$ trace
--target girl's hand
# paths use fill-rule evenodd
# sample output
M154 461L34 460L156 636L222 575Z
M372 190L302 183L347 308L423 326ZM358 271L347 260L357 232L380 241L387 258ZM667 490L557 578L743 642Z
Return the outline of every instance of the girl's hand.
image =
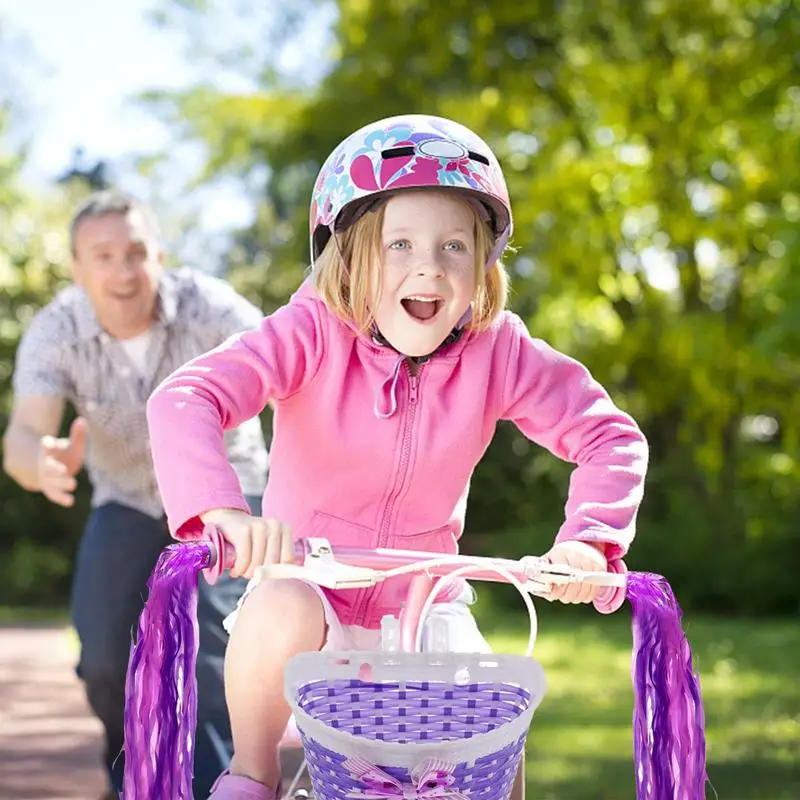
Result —
M603 572L607 571L607 561L600 549L601 545L596 546L592 544L573 540L555 544L545 557L553 564L563 565L587 571ZM589 584L577 584L568 584L554 585L549 598L569 604L591 603L603 587Z
M200 514L203 523L217 525L225 539L234 547L236 556L234 565L229 571L232 577L252 578L256 569L263 565L278 563L295 563L293 538L289 526L277 520L255 517L243 511L232 509L215 509Z

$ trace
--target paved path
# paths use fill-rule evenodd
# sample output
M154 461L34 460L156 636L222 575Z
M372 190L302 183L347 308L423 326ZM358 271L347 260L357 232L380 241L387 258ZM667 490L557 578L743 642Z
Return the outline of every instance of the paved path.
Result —
M100 726L89 714L82 686L73 673L74 649L66 627L0 627L0 800L97 800L105 786L99 765L100 743Z

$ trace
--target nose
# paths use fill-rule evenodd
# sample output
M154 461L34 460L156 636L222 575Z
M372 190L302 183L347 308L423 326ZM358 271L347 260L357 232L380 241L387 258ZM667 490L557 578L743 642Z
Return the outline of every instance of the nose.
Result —
M132 259L125 257L120 257L114 259L110 266L108 276L116 287L120 288L129 288L138 281L138 264Z
M135 275L139 265L137 260L135 258L127 256L121 256L114 259L111 265L113 273L124 278L129 278Z
M430 248L418 253L418 258L414 266L414 271L418 276L440 278L445 275L444 254L436 250Z

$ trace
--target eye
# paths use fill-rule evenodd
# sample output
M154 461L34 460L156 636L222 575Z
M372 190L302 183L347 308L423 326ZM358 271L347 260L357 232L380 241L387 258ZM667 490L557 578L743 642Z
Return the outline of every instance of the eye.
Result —
M406 240L398 240L392 241L389 245L389 249L396 250L406 250L410 248L410 243Z
M451 240L444 245L444 248L452 252L460 252L466 250L464 243L459 240Z

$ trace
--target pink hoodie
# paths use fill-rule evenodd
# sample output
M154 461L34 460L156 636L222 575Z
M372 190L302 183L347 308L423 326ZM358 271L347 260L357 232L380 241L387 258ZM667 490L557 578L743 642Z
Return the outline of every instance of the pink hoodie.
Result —
M263 515L289 523L295 537L325 536L333 544L396 548L455 553L462 532L471 475L493 437L498 419L512 420L526 437L577 466L572 475L565 520L556 538L604 543L608 560L620 559L633 539L647 464L647 443L633 420L614 406L608 395L581 364L531 337L518 316L506 311L483 333L468 332L424 363L413 378L400 356L332 315L307 280L288 304L262 321L259 329L236 335L220 347L189 362L166 379L148 401L148 415L154 464L171 531L178 539L195 538L203 529L198 514L216 508L248 509L223 445L223 432L256 415L271 401L275 410L269 481L263 497ZM398 577L375 588L330 593L342 623L378 627L383 613L398 613L408 581Z

